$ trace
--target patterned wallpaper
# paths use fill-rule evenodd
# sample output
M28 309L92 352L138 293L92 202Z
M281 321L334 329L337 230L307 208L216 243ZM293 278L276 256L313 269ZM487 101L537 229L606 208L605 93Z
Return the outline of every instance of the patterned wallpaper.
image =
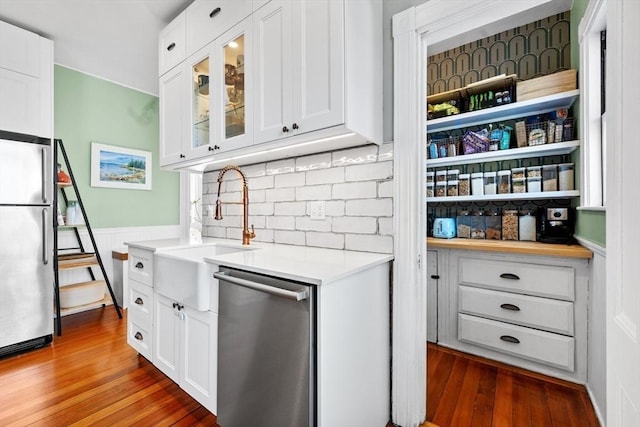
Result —
M518 80L525 80L571 68L570 27L570 12L568 11L538 21L478 40L450 50L428 57L427 62L427 94L434 94L463 87L474 82L503 74L518 74Z

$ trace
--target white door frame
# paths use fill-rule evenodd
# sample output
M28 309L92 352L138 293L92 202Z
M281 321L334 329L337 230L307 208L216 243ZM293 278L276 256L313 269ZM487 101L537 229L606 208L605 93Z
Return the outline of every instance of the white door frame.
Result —
M570 9L572 0L431 0L394 15L392 25L394 44L394 247L392 335L392 423L406 427L420 425L426 418L426 266L425 262L426 250L425 156L425 125L426 63L427 53L445 50Z
M640 256L640 223L636 220L640 207L640 191L638 187L637 164L640 154L637 136L637 126L640 109L638 103L640 89L636 83L640 66L640 49L636 43L640 38L640 27L636 19L640 16L640 2L629 0L607 1L607 54L606 77L607 140L606 167L607 202L606 225L607 246L606 269L606 370L607 383L606 411L607 427L634 427L640 425L640 275L638 267Z

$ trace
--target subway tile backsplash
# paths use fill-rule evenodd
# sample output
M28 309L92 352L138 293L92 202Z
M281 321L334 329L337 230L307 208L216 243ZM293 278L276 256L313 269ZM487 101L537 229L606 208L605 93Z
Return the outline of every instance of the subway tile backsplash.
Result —
M249 223L254 225L257 241L296 245L386 253L393 253L393 143L380 145L372 145L246 166L241 168L247 177L249 190ZM210 217L203 218L203 236L241 239L242 227L242 204L223 204L223 220L217 221ZM203 174L203 212L214 212L217 195L217 170ZM239 175L231 171L225 175L220 197L223 202L241 202L241 181ZM310 219L310 204L315 201L325 201L325 219Z

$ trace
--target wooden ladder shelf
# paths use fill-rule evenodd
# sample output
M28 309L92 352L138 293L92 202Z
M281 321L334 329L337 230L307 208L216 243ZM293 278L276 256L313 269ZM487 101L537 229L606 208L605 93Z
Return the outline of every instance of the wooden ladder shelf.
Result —
M61 336L62 332L61 316L64 309L61 306L61 292L75 292L79 295L89 295L96 290L102 292L103 298L78 307L88 309L106 306L111 301L120 319L122 314L111 285L107 276L84 205L81 198L62 139L55 139L54 156L54 164L58 164L58 151L62 154L63 164L70 177L70 183L64 183L58 182L58 174L54 172L54 181L64 201L64 206L69 206L69 199L66 191L72 187L76 202L80 209L82 218L82 223L66 225L61 225L54 221L55 228L54 239L54 263L56 323L57 335ZM91 280L76 283L60 285L60 270L86 269ZM62 229L73 233L77 246L60 248L58 234ZM81 237L80 230L86 229L91 245L91 250L87 251ZM99 267L102 278L96 278L95 267ZM54 197L54 206L58 206L58 190ZM109 295L105 297L103 291L106 285Z

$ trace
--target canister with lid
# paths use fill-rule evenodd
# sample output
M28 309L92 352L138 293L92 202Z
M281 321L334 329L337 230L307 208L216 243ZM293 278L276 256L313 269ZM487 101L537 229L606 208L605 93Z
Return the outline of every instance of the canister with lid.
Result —
M519 240L524 241L536 241L536 217L528 210L523 210L519 219Z
M484 212L482 211L476 211L471 218L471 239L485 239L486 235L486 226Z
M486 229L486 239L490 239L499 240L502 238L502 224L501 226L502 219L498 211L489 211L485 217Z
M482 172L471 173L471 190L472 195L477 196L484 195L484 178Z
M434 182L427 182L426 185L426 197L434 197Z
M558 191L557 165L544 165L542 168L542 181L543 191Z
M496 172L492 171L488 172L484 172L484 194L487 195L492 195L496 194Z
M526 192L526 178L514 178L512 182L512 187L513 193L522 193Z
M541 192L542 190L541 184L542 178L543 177L537 176L531 176L533 177L528 177L527 180L528 192L534 193L535 192Z
M458 196L458 180L449 180L447 183L447 196Z
M445 170L439 170L435 172L435 178L436 182L440 182L445 181L446 183L447 177L447 171Z
M446 194L447 188L447 182L445 181L440 181L435 183L435 197L445 197L447 193Z
M435 172L433 171L427 171L426 174L426 182L434 182L435 174Z
M518 227L519 229L518 220L518 210L504 210L502 216L502 240L518 240Z
M542 167L540 166L530 166L526 168L527 177L541 177L542 175L541 171Z
M471 191L471 187L470 174L460 174L459 176L458 187L458 194L461 196L467 196L471 194L470 189Z
M519 168L513 168L511 169L512 173L512 179L526 178L525 177L525 172L526 168L522 167L517 167Z
M451 169L447 171L447 181L456 180L458 180L459 174L459 170L457 169Z
M502 170L497 172L497 184L498 194L507 194L511 192L511 170Z
M559 191L569 191L574 190L574 165L575 164L571 163L558 164L558 187Z
M462 238L470 238L471 230L471 217L468 210L463 210L458 212L456 219L457 231L457 237Z

